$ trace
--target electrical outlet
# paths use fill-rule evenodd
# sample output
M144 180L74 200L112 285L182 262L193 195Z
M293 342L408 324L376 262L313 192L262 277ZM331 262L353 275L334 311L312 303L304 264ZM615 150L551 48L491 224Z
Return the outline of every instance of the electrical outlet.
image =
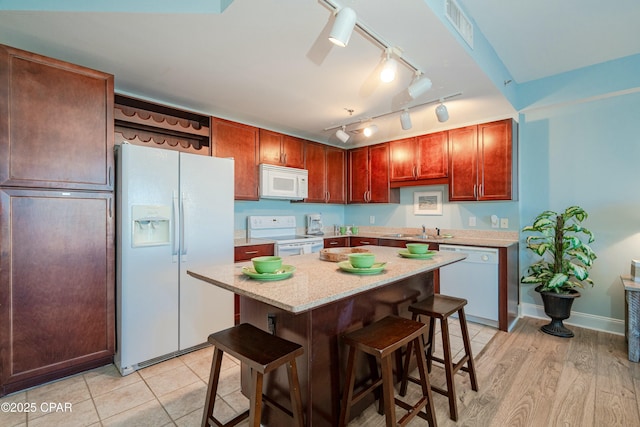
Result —
M470 216L468 222L469 226L474 227L476 226L476 217L474 216Z
M370 224L375 224L375 216L371 215L369 221Z
M500 221L500 228L508 228L508 218L501 218Z

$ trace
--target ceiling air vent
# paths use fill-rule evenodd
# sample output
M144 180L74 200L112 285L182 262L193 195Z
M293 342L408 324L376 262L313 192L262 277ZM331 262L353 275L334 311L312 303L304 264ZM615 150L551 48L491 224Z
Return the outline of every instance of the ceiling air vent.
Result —
M445 13L450 22L451 22L461 36L472 49L473 47L473 25L460 8L456 1L452 0L445 0Z

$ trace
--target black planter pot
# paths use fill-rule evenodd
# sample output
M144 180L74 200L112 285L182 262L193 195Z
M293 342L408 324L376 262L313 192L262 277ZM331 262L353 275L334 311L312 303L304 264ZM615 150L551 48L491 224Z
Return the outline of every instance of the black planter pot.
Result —
M571 309L574 299L582 295L576 290L571 289L569 294L558 294L554 292L541 292L542 285L535 288L536 291L539 292L542 298L545 312L552 320L549 324L543 326L539 329L548 334L560 337L567 338L573 337L574 333L563 325L563 320L569 318L571 313Z

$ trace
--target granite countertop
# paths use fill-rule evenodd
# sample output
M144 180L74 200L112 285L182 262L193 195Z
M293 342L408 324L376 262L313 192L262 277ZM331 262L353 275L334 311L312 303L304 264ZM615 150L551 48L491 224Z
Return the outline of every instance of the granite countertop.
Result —
M423 242L443 244L458 245L480 246L485 247L508 247L518 243L517 234L513 237L498 238L492 237L491 232L486 233L464 234L456 234L451 237L438 237L429 235L425 240L420 237L413 236L421 233L413 233L414 235L407 236L402 234L410 234L408 233L395 233L361 232L356 235L343 235L325 234L324 238L341 237L347 237L351 236L356 237L385 239L396 240L409 240L419 242Z
M367 249L376 254L376 262L388 262L382 273L375 275L359 275L341 271L336 263L320 260L318 253L294 256L284 258L284 265L293 265L296 269L290 278L279 281L261 281L252 279L242 273L241 268L245 266L251 266L250 262L200 268L187 271L192 276L244 296L255 299L293 313L299 313L372 289L376 288L419 273L430 271L466 258L465 254L449 253L439 253L429 260L409 259L398 256L398 248L374 246L368 246Z
M322 238L350 237L377 238L394 240L410 240L418 242L425 242L442 244L463 245L498 248L503 247L507 247L518 244L519 240L518 232L467 230L441 230L441 235L449 235L453 237L437 237L434 229L428 229L426 240L416 236L421 234L419 230L415 229L403 229L379 227L365 227L361 226L358 235L341 235L326 231ZM237 235L234 241L234 246L245 246L259 244L270 244L275 242L267 238L257 239L251 239ZM304 234L303 229L297 234Z

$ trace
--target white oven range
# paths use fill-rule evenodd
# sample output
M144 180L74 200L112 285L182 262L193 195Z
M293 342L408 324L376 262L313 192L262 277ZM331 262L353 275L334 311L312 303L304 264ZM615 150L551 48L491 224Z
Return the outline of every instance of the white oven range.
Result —
M275 255L284 257L287 256L318 252L324 247L324 241L322 237L318 236L300 235L296 234L296 220L295 216L248 216L247 221L248 238L258 238L274 240L275 244Z

